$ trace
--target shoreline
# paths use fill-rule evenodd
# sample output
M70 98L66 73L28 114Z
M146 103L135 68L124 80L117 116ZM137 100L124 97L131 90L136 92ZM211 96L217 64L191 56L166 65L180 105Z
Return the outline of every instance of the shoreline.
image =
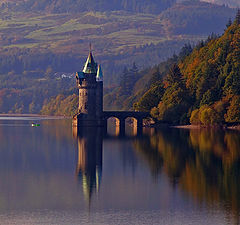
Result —
M170 128L185 129L197 129L195 130L204 129L216 129L227 130L225 129L232 130L240 130L240 125L232 126L209 126L193 125L178 125L174 126L169 126Z
M187 125L175 125L165 124L161 124L155 125L157 124L147 125L146 124L142 126L146 128L167 128L186 129L193 129L197 130L204 129L218 129L227 130L225 129L232 130L239 130L240 132L240 125L228 126L220 126L216 125L212 126L194 125L189 124ZM70 116L54 116L50 115L34 114L17 114L5 113L1 114L0 112L0 120L2 116L3 117L33 117L37 118L54 119L72 119L72 117Z
M163 124L154 124L150 125L146 125L142 127L149 128L157 128L155 129L162 128L167 128L184 129L194 130L207 129L224 130L239 130L240 132L240 124L238 125L212 125L208 126L200 125L190 125L192 124L185 125L181 125Z
M197 125L176 125L174 126L169 126L170 128L185 129L199 129L206 128L208 127L204 127Z
M53 116L49 115L33 114L16 114L6 113L2 113L4 114L0 114L0 118L3 117L34 117L38 118L36 117L42 118L57 119L69 119L72 117L64 116Z

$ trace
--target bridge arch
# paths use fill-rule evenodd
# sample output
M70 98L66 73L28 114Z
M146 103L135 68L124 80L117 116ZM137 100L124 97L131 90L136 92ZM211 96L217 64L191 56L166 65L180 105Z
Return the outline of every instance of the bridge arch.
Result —
M138 127L141 126L142 128L142 122L141 118L134 116L135 117L131 116L129 116L125 118L125 132L128 136L136 136L138 133ZM128 128L127 130L126 128L127 126Z
M107 126L107 123L108 119L113 117L118 119L119 120L119 124L120 134L126 133L125 132L125 122L127 118L134 118L135 120L136 126L138 131L141 131L143 126L143 119L148 117L149 115L149 114L144 112L126 111L106 111L102 113L106 124Z
M106 119L106 127L107 131L110 135L111 136L118 136L120 133L120 119L116 117L112 116L107 118Z

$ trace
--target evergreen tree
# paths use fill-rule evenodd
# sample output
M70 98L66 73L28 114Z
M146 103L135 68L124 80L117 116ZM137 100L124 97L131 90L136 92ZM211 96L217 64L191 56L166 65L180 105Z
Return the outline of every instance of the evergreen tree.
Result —
M131 94L135 79L134 78L134 74L133 69L131 69L129 70L126 66L123 71L120 83L120 95L129 95Z
M129 82L128 80L131 90L138 79L138 67L137 67L135 62L133 62L132 68L129 70L130 72Z
M130 70L135 76L138 72L138 69L135 62L133 62L132 68Z
M138 69L134 61L132 68L130 69L129 69L126 67L124 68L121 79L120 84L120 95L130 95L132 92L133 87L138 78L137 73L138 75Z
M159 82L160 83L156 84L149 89L140 99L137 103L134 104L134 109L138 111L143 111L150 112L150 111L153 107L157 107L163 95L165 90L164 87L163 83Z
M231 18L229 18L228 23L226 25L227 28L231 26L232 25L232 21Z
M238 9L235 21L239 26L240 24L240 9Z
M176 83L180 85L181 87L182 85L182 75L179 68L177 64L174 64L170 69L166 80L169 86L170 86Z
M179 57L180 61L184 60L185 57L191 54L192 50L193 50L191 44L185 44L182 48L179 54Z
M120 82L120 95L125 95L125 91L127 82L127 79L129 71L127 67L125 66L123 70Z

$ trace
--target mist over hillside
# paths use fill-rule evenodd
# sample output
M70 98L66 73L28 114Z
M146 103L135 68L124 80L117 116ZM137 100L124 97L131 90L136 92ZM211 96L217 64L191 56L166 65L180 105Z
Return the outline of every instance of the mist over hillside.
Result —
M240 7L240 1L238 0L202 0L208 2L215 4L225 4L229 6L230 7Z
M235 15L235 10L224 5L217 5L205 2L189 0L188 1L184 1L180 3L175 4L171 7L163 12L159 16L159 20L162 21L165 26L165 29L172 33L177 34L189 34L208 35L214 33L221 34L227 21Z

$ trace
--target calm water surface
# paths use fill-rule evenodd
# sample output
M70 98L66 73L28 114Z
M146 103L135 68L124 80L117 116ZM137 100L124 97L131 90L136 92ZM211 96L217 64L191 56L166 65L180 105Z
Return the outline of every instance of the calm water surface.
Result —
M70 224L161 224L165 225L172 224L239 224L240 192L240 133L232 131L219 131L166 129L155 131L147 128L141 136L134 136L134 131L128 129L127 136L115 136L115 127L109 127L109 134L99 129L87 129L77 132L71 128L71 120L40 120L41 127L31 127L31 123L39 118L18 119L0 118L0 224Z

